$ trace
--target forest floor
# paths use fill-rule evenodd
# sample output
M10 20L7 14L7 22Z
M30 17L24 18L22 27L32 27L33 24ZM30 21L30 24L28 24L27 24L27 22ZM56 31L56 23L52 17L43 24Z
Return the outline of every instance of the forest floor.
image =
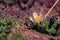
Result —
M12 6L12 7L7 6L7 8L4 7L6 6L0 3L0 11L1 11L5 12L4 16L6 17L11 16L13 16L17 18L21 18L22 20L22 16L24 18L28 12L29 16L30 14L31 16L34 11L38 13L40 12L41 8L43 9L43 13L42 11L43 16L47 13L50 8L49 9L50 4L49 6L50 3L48 1L44 0L40 1L42 0L36 0L36 1L32 7L32 9L31 7L28 11L28 9L24 10L20 10L19 6L17 4ZM27 26L21 25L19 27L19 31L18 29L19 33L22 33L24 37L23 36L23 40L26 40L26 38L29 40L57 40L57 38L53 36L47 34L43 34L38 32L35 30L29 29ZM60 10L59 12L60 8L60 3L58 1L58 3L54 8L51 13L53 13L53 15L57 15L60 16ZM43 5L43 7L41 4L42 1ZM53 4L51 1L51 6Z

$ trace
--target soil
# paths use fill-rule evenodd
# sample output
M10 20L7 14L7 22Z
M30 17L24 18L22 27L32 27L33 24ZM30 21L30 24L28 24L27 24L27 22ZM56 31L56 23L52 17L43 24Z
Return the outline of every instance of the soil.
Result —
M57 40L57 38L53 36L47 34L43 34L38 32L35 30L30 29L26 26L20 25L19 28L18 32L21 33L22 33L23 37L23 40L26 40L26 38L29 40Z
M24 19L26 16L26 14L31 15L32 15L32 14L34 11L38 13L38 15L41 11L41 8L44 10L42 11L43 17L48 11L54 3L56 0L52 1L53 0L36 0L33 6L28 10L29 9L24 10L20 10L20 8L18 4L16 4L11 7L8 6L6 7L7 6L1 3L0 4L0 11L4 12L5 16L4 14L5 17L12 16L13 16L20 19ZM57 38L53 36L47 34L43 34L36 31L37 30L27 29L29 28L23 25L19 26L19 29L20 27L19 33L22 33L24 37L23 36L23 40L27 40L25 39L28 38L28 40L57 40ZM56 15L60 16L60 0L51 12L52 14L52 15L56 16Z

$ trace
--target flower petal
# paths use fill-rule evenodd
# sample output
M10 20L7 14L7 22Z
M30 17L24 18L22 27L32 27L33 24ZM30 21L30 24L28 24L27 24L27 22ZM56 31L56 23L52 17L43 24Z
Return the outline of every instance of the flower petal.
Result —
M33 18L31 17L28 18L33 22Z
M33 12L33 15L34 19L39 15L35 12Z

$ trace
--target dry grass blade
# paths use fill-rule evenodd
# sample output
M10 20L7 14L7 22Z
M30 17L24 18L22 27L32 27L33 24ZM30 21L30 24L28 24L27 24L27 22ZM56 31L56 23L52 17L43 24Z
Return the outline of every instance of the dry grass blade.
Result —
M58 0L56 0L56 1L47 13L44 18L45 20L46 18L50 13L53 9L55 5L60 1Z

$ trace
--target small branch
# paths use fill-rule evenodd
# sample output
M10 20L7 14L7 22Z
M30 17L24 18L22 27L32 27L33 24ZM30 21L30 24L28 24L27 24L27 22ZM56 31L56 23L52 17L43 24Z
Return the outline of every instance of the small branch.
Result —
M56 0L56 1L47 13L44 18L45 20L46 18L50 13L53 9L56 4L57 4L59 0Z

